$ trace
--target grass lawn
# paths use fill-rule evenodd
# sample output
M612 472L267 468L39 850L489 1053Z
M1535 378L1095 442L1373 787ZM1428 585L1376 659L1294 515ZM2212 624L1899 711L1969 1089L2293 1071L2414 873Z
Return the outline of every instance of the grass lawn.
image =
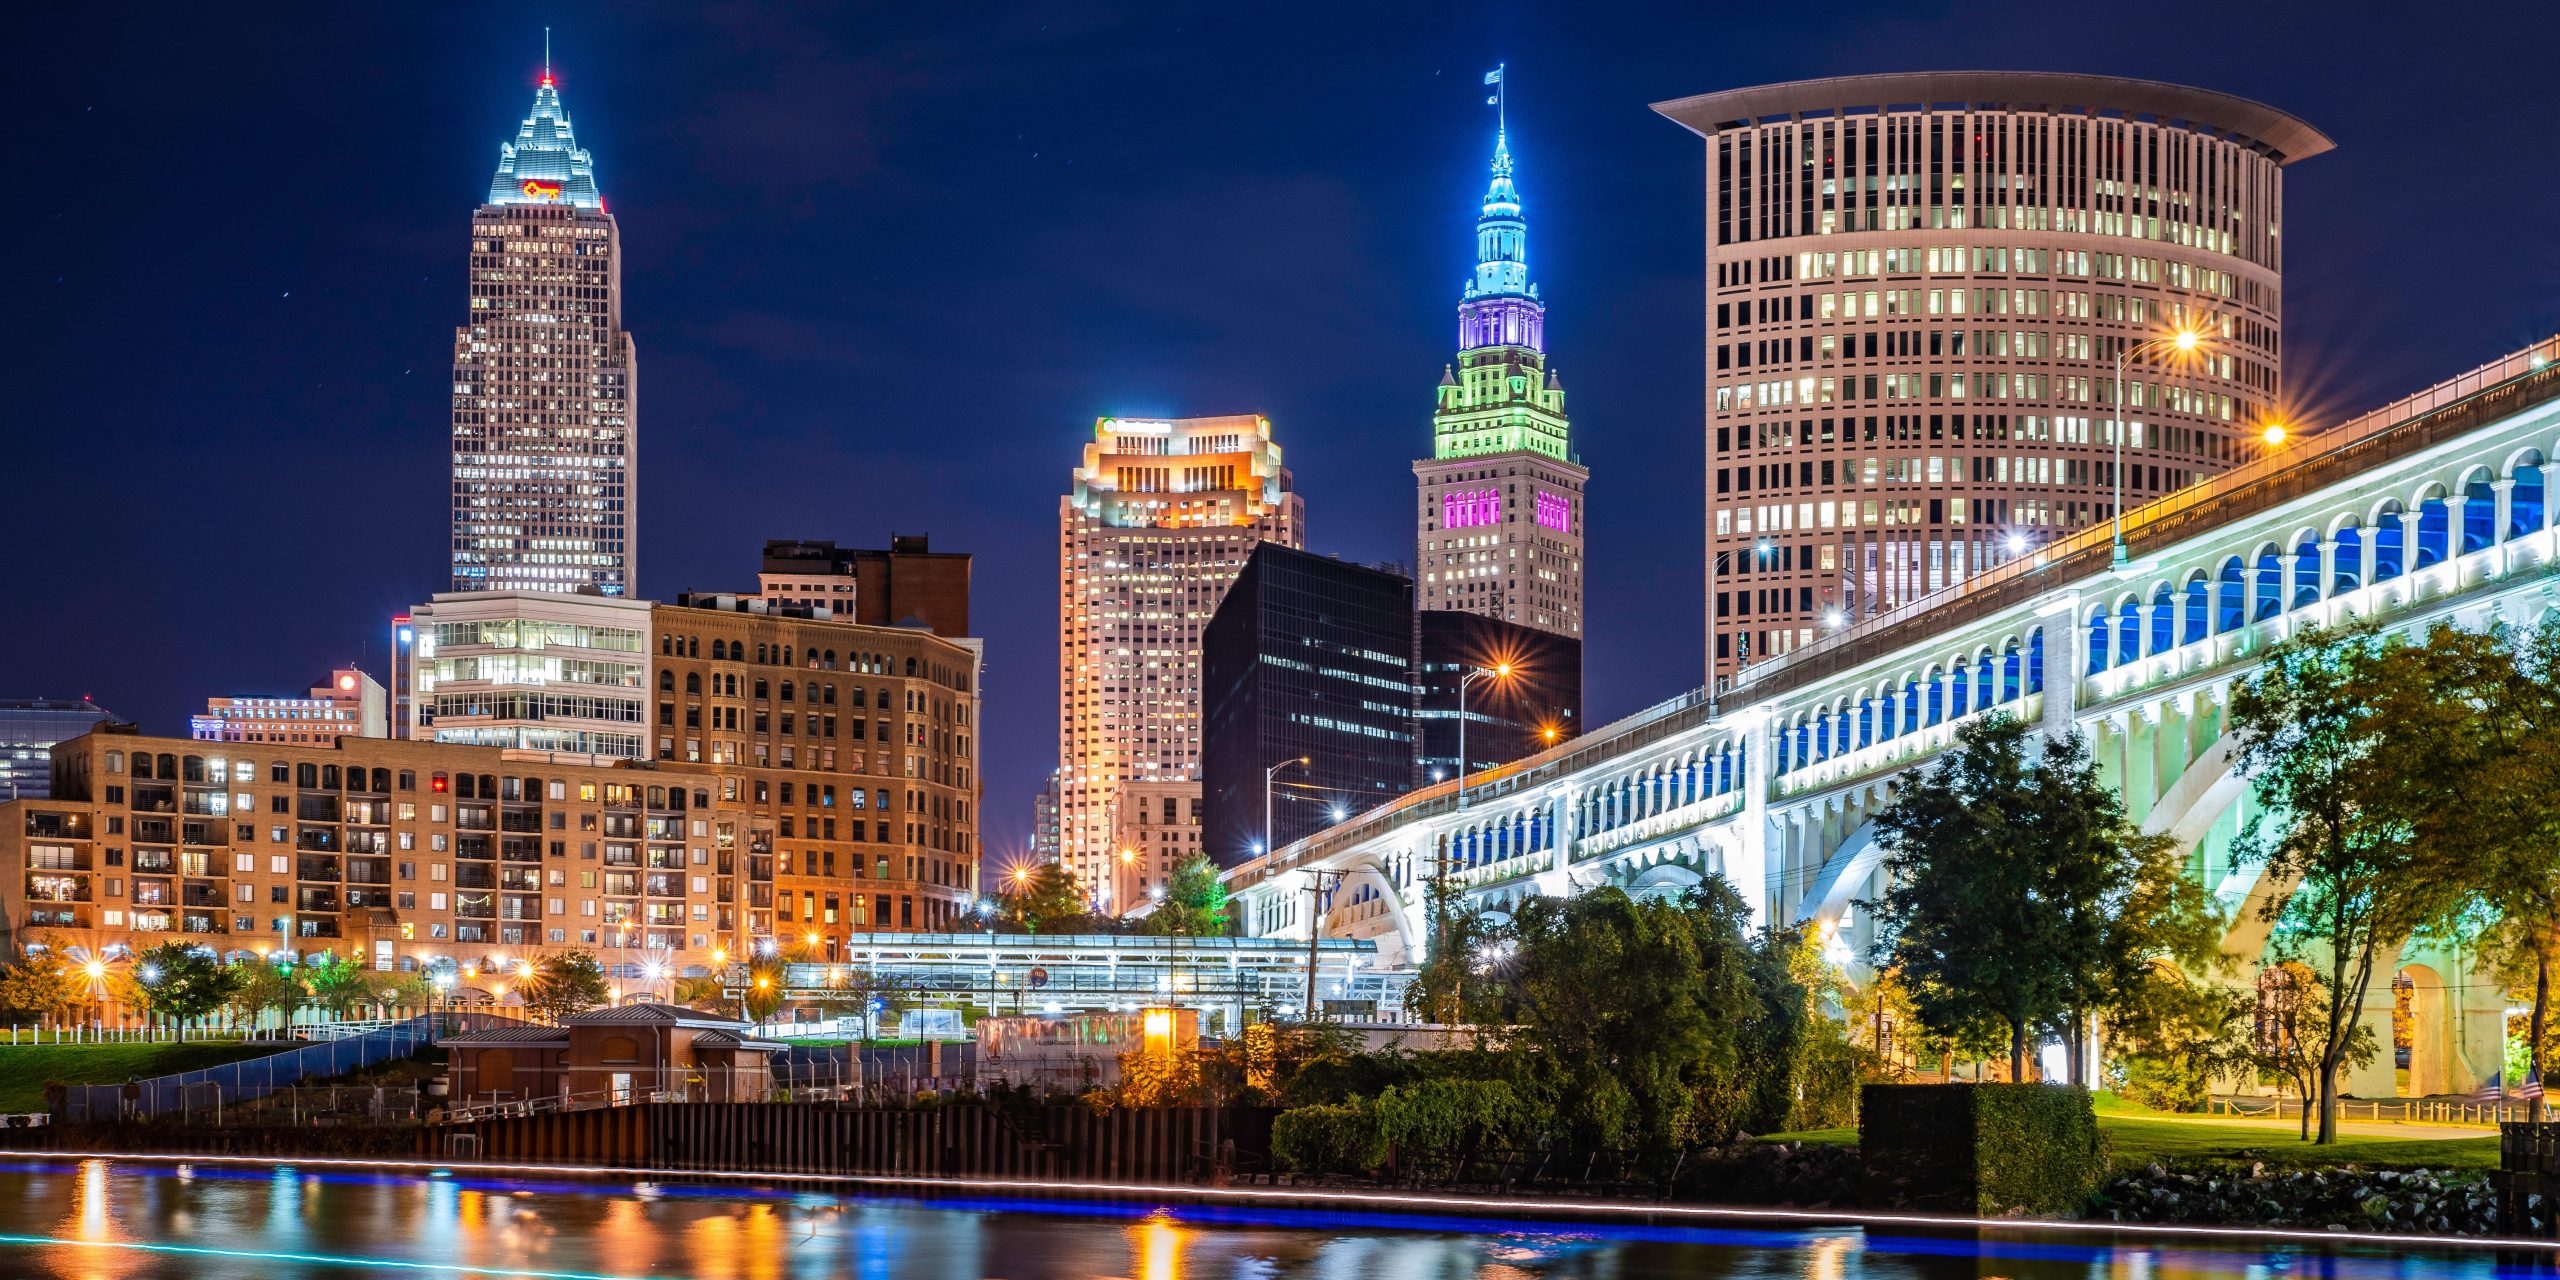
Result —
M2495 1169L2499 1160L2499 1140L2494 1134L2462 1139L2406 1139L2374 1134L2342 1134L2332 1146L2318 1146L2300 1141L2291 1130L2237 1124L2101 1115L2100 1122L2119 1166L2202 1158L2263 1162L2272 1167L2308 1167L2358 1164L2370 1167Z
M2338 1142L2326 1147L2300 1142L2289 1129L2201 1120L2167 1118L2127 1103L2111 1103L2101 1096L2098 1119L2118 1166L2137 1166L2154 1161L2209 1159L2264 1162L2272 1167L2312 1167L2358 1164L2370 1167L2494 1169L2499 1161L2499 1141L2495 1135L2457 1139L2406 1139L2367 1134L2342 1134ZM1844 1145L1858 1141L1855 1129L1837 1128L1767 1135L1762 1141L1792 1141Z
M109 1084L204 1068L302 1046L294 1042L119 1043L0 1047L0 1113L44 1110L43 1086L50 1080L71 1084Z

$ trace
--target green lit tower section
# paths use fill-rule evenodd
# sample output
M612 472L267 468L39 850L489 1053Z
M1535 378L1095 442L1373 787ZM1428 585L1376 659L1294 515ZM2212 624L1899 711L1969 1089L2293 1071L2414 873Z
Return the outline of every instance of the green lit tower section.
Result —
M1418 486L1417 549L1419 608L1474 613L1579 639L1583 636L1583 505L1588 472L1576 459L1562 385L1545 360L1545 307L1529 277L1526 254L1527 229L1505 133L1498 133L1476 236L1476 264L1459 304L1459 350L1437 388L1432 456L1413 464Z

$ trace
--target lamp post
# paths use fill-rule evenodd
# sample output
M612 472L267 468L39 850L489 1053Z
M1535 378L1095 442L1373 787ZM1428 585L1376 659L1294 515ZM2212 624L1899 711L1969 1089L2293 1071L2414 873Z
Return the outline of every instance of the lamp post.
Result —
M1719 572L1728 571L1730 557L1735 552L1729 549L1717 552L1709 558L1709 568L1706 587L1706 603L1708 622L1706 642L1709 667L1707 692L1709 715L1711 719L1717 715L1721 680L1715 668L1718 661L1717 644L1721 613L1716 604L1716 585ZM1755 543L1752 553L1756 559L1765 560L1775 550L1772 539L1762 538ZM1741 663L1737 662L1736 673L1741 671Z
M1303 767L1311 764L1311 757L1303 756L1284 760L1266 769L1264 818L1262 850L1265 857L1276 851L1273 828L1273 789L1277 772L1288 767L1297 766Z
M1490 668L1478 667L1462 675L1457 692L1458 749L1456 775L1458 779L1457 807L1463 809L1466 797L1465 784L1469 771L1466 747L1466 695L1468 687L1476 680L1486 677L1506 682L1512 675L1515 669L1510 662L1501 662Z
M2181 329L2171 335L2152 339L2121 349L2115 359L2113 413L2113 494L2111 567L2122 568L2130 561L2123 530L2122 511L2123 491L2122 458L2126 427L2123 388L2125 369L2130 358L2152 349L2172 348L2182 353L2196 351L2202 337L2195 329Z

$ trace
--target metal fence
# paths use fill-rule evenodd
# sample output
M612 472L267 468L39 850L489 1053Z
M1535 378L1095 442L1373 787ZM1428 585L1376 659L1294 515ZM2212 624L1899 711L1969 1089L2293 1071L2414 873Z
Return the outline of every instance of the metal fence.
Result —
M354 1036L311 1043L301 1048L202 1069L120 1084L65 1085L51 1109L59 1122L149 1118L205 1109L214 1099L235 1106L311 1080L328 1079L404 1057L430 1045L440 1036L492 1026L522 1025L515 1019L476 1013L445 1013L419 1016Z

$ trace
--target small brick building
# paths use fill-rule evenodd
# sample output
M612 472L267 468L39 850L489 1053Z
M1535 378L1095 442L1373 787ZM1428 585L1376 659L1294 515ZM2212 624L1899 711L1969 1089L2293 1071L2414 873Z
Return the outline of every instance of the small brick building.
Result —
M663 1091L698 1101L761 1101L773 1087L769 1059L785 1045L751 1037L747 1023L669 1004L639 1003L594 1010L566 1017L558 1025L502 1027L444 1037L439 1043L448 1050L452 1100L456 1105L568 1095L587 1101L636 1102Z

